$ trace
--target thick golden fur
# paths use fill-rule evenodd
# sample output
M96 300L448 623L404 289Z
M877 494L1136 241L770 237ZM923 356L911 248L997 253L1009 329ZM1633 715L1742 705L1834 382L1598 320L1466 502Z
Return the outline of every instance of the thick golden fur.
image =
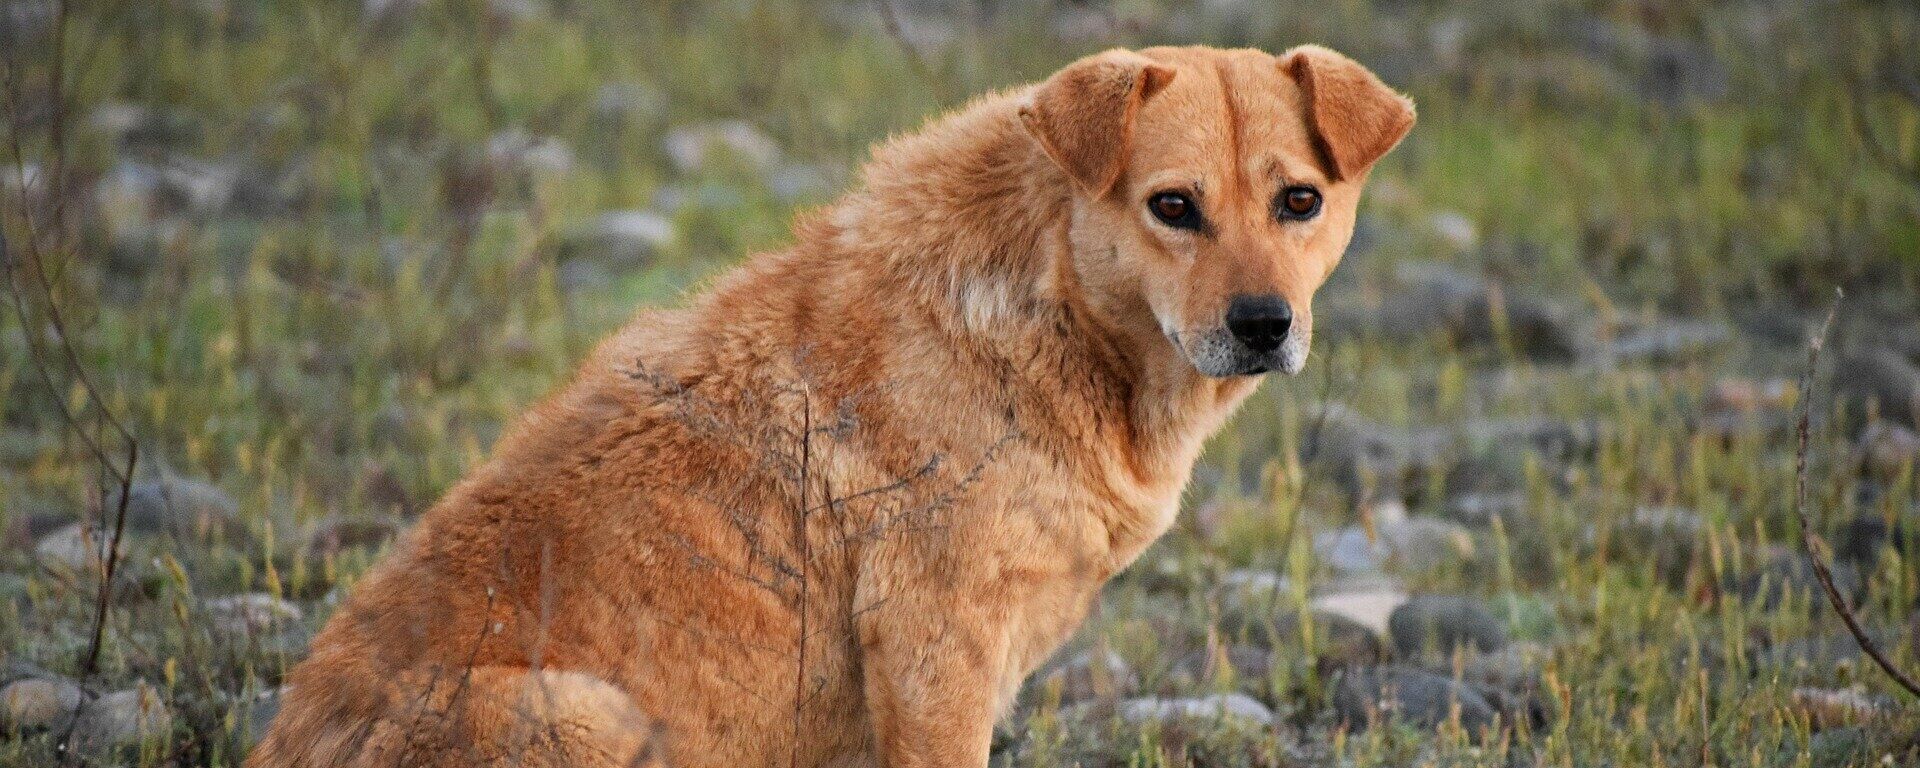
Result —
M1041 85L987 97L877 150L855 192L799 222L792 248L751 258L682 310L643 313L597 349L571 382L529 413L483 466L452 490L353 592L293 674L282 712L249 766L985 765L992 727L1025 677L1077 627L1100 585L1168 528L1201 443L1257 384L1255 375L1203 376L1228 299L1243 292L1284 295L1297 314L1284 369L1297 372L1311 327L1310 299L1346 247L1365 170L1412 126L1412 107L1356 63L1308 46L1283 55L1195 48L1107 52L1078 61ZM1165 187L1189 189L1210 218L1208 232L1175 231L1150 218L1142 201ZM1276 220L1272 199L1282 184L1313 184L1324 193L1325 211L1307 223Z

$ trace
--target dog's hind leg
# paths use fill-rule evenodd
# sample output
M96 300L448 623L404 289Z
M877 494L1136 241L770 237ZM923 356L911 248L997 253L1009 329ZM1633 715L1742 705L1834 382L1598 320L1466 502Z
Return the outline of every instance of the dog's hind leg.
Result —
M287 766L338 766L342 768L450 768L454 766L513 766L517 768L634 768L656 765L660 746L650 733L646 718L628 695L601 679L574 672L503 667L480 667L465 671L404 675L387 685L379 713L367 719L298 708L297 689L272 731L247 764L252 768Z

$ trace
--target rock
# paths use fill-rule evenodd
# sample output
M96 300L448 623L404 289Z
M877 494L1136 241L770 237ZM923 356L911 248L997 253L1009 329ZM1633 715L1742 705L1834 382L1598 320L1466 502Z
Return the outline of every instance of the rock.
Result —
M1469 525L1487 525L1497 518L1509 521L1525 512L1528 501L1527 495L1521 491L1488 491L1460 493L1449 498L1445 507L1447 516L1452 520Z
M1803 749L1807 762L1803 764L1815 768L1857 768L1874 765L1875 740L1864 730L1858 727L1845 727L1815 733L1801 749L1790 747L1784 751L1778 764L1782 766L1804 765L1798 761Z
M34 549L35 562L49 575L71 586L79 586L89 590L97 588L112 534L91 529L87 524L74 523L54 531L37 542ZM117 605L136 602L147 596L150 585L144 582L151 556L150 545L131 534L123 535L112 595Z
M84 697L83 691L72 682L56 677L30 677L11 682L0 689L0 732L21 734L63 728L79 709Z
M1862 686L1843 690L1802 687L1791 690L1790 699L1794 710L1808 717L1814 729L1818 730L1875 721L1888 715L1892 710L1889 702L1868 695Z
M1327 611L1308 611L1306 617L1311 620L1314 633L1309 646L1302 633L1302 615L1297 612L1288 612L1261 623L1247 626L1247 637L1288 654L1296 654L1303 650L1310 650L1318 667L1325 669L1378 663L1387 660L1386 642L1374 629L1346 615Z
M331 516L318 522L309 536L305 548L309 555L318 558L332 556L349 549L375 549L384 545L398 535L401 526L398 521L386 518L347 518L339 516Z
M43 537L35 544L34 553L35 559L43 569L61 578L68 579L87 577L98 571L106 544L85 524L75 523L59 529Z
M248 593L209 599L203 604L216 630L231 635L243 637L274 630L295 624L303 619L304 613L297 605L264 593Z
M1865 476L1885 482L1890 482L1913 470L1920 462L1920 433L1899 424L1877 420L1862 431L1854 451L1855 462Z
M144 683L134 688L106 694L83 706L74 727L74 738L83 750L91 752L138 745L166 738L173 728L173 714L157 690Z
M1137 692L1139 684L1138 677L1122 657L1110 650L1088 650L1075 655L1036 677L1043 689L1059 685L1061 703L1071 703L1095 700L1114 700Z
M1911 427L1920 428L1920 367L1894 351L1876 346L1871 348L1850 350L1837 357L1834 368L1834 387L1836 396L1848 399L1849 414L1857 419L1875 410L1881 418L1896 419Z
M672 221L659 213L643 210L622 210L603 213L573 232L562 244L560 250L561 282L568 288L582 287L604 280L606 272L636 270L651 263L677 240L677 230Z
M597 119L608 122L620 122L658 117L666 110L667 98L660 90L644 83L606 83L596 89L591 108L593 114Z
M1658 363L1671 363L1706 356L1724 348L1733 338L1733 328L1727 324L1706 321L1668 320L1645 328L1636 329L1616 337L1605 349L1606 359L1610 362L1636 361Z
M1429 729L1450 720L1457 706L1460 725L1470 733L1478 733L1496 723L1497 711L1487 699L1471 687L1454 680L1409 667L1386 666L1343 671L1334 691L1333 702L1335 713L1341 721L1355 728L1366 728L1377 722L1397 721Z
M1462 662L1460 672L1461 680L1472 686L1500 711L1507 721L1516 723L1524 719L1537 727L1549 721L1548 699L1540 695L1541 684L1538 670L1552 654L1547 648L1531 641L1515 641L1494 652L1468 655Z
M1790 682L1807 685L1830 685L1836 677L1845 678L1849 673L1856 674L1862 665L1871 665L1850 633L1841 631L1824 635L1789 639L1762 649L1756 654L1757 666ZM1883 649L1897 648L1903 639L1899 631L1887 629L1868 629L1868 637Z
M1430 570L1443 564L1473 558L1475 548L1471 534L1464 526L1452 521L1427 517L1396 519L1390 515L1376 521L1377 540L1369 541L1365 529L1355 526L1315 535L1314 542L1316 555L1331 566L1336 573L1348 575L1376 572L1391 566L1414 572Z
M515 129L498 133L489 139L486 152L489 162L497 169L509 172L528 173L537 176L559 176L569 171L575 166L575 155L566 142L552 136L537 136Z
M1237 692L1196 697L1178 698L1141 698L1124 701L1117 707L1116 712L1122 720L1131 725L1139 726L1154 722L1194 722L1231 724L1253 729L1264 729L1270 726L1274 717L1272 710L1252 697Z
M1903 555L1907 554L1913 544L1912 539L1913 529L1909 523L1914 521L1898 521L1891 525L1882 517L1869 515L1857 518L1844 525L1834 538L1835 544L1834 554L1839 561L1870 571L1877 564L1881 549L1889 547Z
M1235 569L1221 575L1216 593L1223 613L1251 615L1263 614L1269 615L1293 594L1292 582L1286 576L1268 571L1249 569Z
M1796 396L1794 384L1786 379L1772 379L1764 381L1736 378L1722 378L1714 383L1706 393L1704 407L1710 413L1751 413L1768 410L1783 410L1791 407Z
M1797 600L1809 600L1808 606L1815 610L1825 610L1827 599L1811 562L1799 552L1790 550L1776 550L1760 568L1739 580L1737 591L1746 602L1759 604L1768 610L1776 609L1790 594ZM1841 594L1857 601L1862 595L1865 584L1857 568L1846 562L1835 562L1829 568L1836 587Z
M1455 211L1440 211L1431 215L1428 220L1429 226L1440 238L1460 251L1470 250L1479 244L1479 229L1472 220L1462 213Z
M245 527L238 521L238 503L225 492L206 482L168 475L160 480L139 481L132 485L125 511L127 530L145 534L170 535L182 540L202 540L217 532L231 536L245 536ZM117 511L118 492L108 498L107 510L110 517Z
M1414 441L1406 433L1373 422L1342 403L1322 403L1318 412L1307 416L1302 431L1302 459L1331 474L1354 499L1398 495L1409 472Z
M1408 600L1408 595L1398 587L1386 584L1369 584L1346 591L1338 591L1314 597L1309 604L1311 610L1341 617L1364 627L1378 637L1389 637L1388 619L1394 611Z
M791 202L829 191L833 188L832 176L821 166L789 163L777 166L768 171L766 181L769 190L783 202Z
M729 155L759 168L771 167L780 158L780 149L772 139L751 124L740 120L727 120L676 129L668 133L663 142L663 149L677 170L683 173L693 173L703 169L719 155Z
M1424 658L1432 655L1447 656L1462 648L1483 653L1499 650L1508 643L1505 626L1478 600L1470 597L1447 595L1422 595L1413 597L1393 611L1389 619L1389 631L1396 651L1402 658Z
M275 689L262 692L245 702L244 709L246 716L243 725L244 731L241 735L244 742L250 745L258 742L268 731L277 715L286 694L290 687L282 686Z
M1499 286L1439 263L1407 263L1396 271L1394 282L1380 293L1391 298L1371 307L1330 306L1326 327L1337 333L1374 333L1391 340L1412 341L1441 336L1456 347L1493 349L1509 342L1514 352L1539 361L1571 361L1587 353L1587 337L1567 311L1549 301Z
M1212 682L1230 675L1241 691L1258 696L1265 696L1272 669L1272 651L1248 645L1233 645L1192 651L1173 664L1170 674L1176 682L1176 687L1203 688Z

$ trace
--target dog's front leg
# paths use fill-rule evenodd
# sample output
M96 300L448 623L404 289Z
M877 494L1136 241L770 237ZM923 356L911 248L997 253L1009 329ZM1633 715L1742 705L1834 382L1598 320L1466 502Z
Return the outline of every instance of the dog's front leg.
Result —
M856 626L861 647L864 692L881 765L887 768L919 768L923 766L986 766L994 722L998 708L997 693L1007 658L1008 629L1005 611L966 578L964 564L920 562L902 567L897 559L892 567L873 568L863 575L858 590Z

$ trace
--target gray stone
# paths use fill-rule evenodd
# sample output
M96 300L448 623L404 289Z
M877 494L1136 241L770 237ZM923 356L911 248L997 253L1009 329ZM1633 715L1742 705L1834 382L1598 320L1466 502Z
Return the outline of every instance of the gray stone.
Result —
M656 212L644 210L622 210L603 213L574 231L563 243L560 250L562 281L567 288L582 287L605 277L605 273L639 269L651 263L677 239L677 230L672 220Z
M204 606L216 630L231 635L244 637L275 630L296 624L303 619L304 613L299 606L266 593L248 593L208 599Z
M693 173L703 169L718 157L730 156L759 168L769 167L778 161L781 153L777 144L763 132L749 123L739 120L727 120L680 128L670 131L663 141L663 149L677 170L683 173Z
M1802 554L1794 550L1776 549L1760 567L1739 580L1736 591L1749 603L1757 603L1769 610L1777 608L1790 596L1796 600L1807 600L1810 610L1826 611L1827 599L1823 586L1819 583L1814 565ZM1847 562L1835 562L1828 567L1836 588L1844 596L1856 601L1862 597L1865 585L1858 569Z
M167 476L161 479L137 482L132 485L126 507L126 526L128 530L148 534L171 535L182 540L200 540L216 533L232 536L245 536L245 529L238 519L238 503L221 489L206 482L174 476ZM117 511L118 496L116 492L108 500L107 512L110 520Z
M655 118L664 112L667 104L666 96L658 89L643 83L606 83L596 89L592 105L593 115L600 120L612 122Z
M1089 650L1074 655L1036 677L1042 689L1059 686L1061 703L1073 703L1098 699L1111 700L1130 695L1138 690L1139 678L1121 656L1110 650Z
M1471 534L1463 525L1448 520L1426 517L1395 519L1389 515L1375 523L1376 539L1369 541L1365 530L1357 525L1318 534L1314 538L1314 553L1338 574L1361 574L1380 571L1390 566L1414 572L1426 571L1447 563L1470 559L1476 553Z
M1497 518L1510 521L1524 512L1528 502L1526 493L1519 491L1462 492L1449 498L1446 505L1446 516L1456 521L1471 525L1487 525Z
M565 141L551 136L534 136L519 129L499 132L489 139L486 156L495 168L510 172L527 173L539 176L558 176L571 170L575 164L575 154Z
M830 173L816 165L786 163L779 165L769 170L766 177L768 189L782 201L791 202L828 191L833 187Z
M11 682L0 689L0 732L15 733L28 733L63 728L79 709L84 697L83 691L71 681L55 677L30 677Z
M1850 417L1863 418L1872 408L1882 417L1900 421L1911 427L1920 428L1920 367L1893 350L1875 346L1868 348L1847 350L1836 359L1834 367L1834 388L1836 396L1847 400Z
M1551 302L1519 291L1511 290L1439 263L1408 263L1397 270L1393 284L1382 288L1381 295L1392 297L1376 306L1329 305L1326 327L1334 333L1376 334L1390 340L1411 341L1441 337L1461 348L1497 348L1505 339L1517 353L1536 360L1571 361L1586 354L1589 346L1585 334L1568 311Z
M1607 347L1605 353L1610 362L1639 361L1661 363L1677 362L1706 356L1723 349L1733 338L1733 329L1727 324L1707 321L1669 320L1648 327L1635 329L1618 336Z
M101 750L135 746L166 738L173 728L173 715L157 689L143 683L134 688L105 694L83 707L74 726L75 741L83 750L93 752Z
M1423 658L1431 655L1450 656L1457 649L1467 649L1484 653L1495 651L1506 645L1508 638L1505 627L1479 600L1470 597L1446 595L1423 595L1413 597L1393 611L1388 623L1395 651L1403 658Z
M1201 688L1230 675L1240 691L1257 696L1265 696L1272 671L1272 651L1255 646L1245 645L1231 645L1217 648L1211 651L1203 649L1188 653L1174 664L1170 673L1178 687Z
M1396 609L1408 600L1407 593L1396 585L1389 583L1366 583L1353 585L1337 585L1334 589L1310 599L1309 608L1314 611L1339 616L1367 629L1377 637L1388 638L1388 619Z
M1115 710L1122 720L1136 726L1154 722L1222 722L1252 728L1266 728L1273 722L1273 711L1252 697L1237 692L1196 697L1176 698L1146 698L1132 699L1121 703Z
M1449 720L1457 706L1461 726L1471 733L1478 733L1496 723L1497 709L1473 688L1458 681L1409 667L1385 666L1381 667L1351 669L1342 673L1333 696L1334 709L1340 721L1354 728L1366 728L1378 722L1398 721L1424 728L1432 728Z
M1900 424L1883 421L1877 421L1866 426L1858 439L1853 453L1855 462L1864 475L1885 482L1894 481L1920 464L1920 434Z
M397 536L401 526L398 521L386 518L349 518L337 516L331 516L318 522L309 536L305 548L309 555L321 558L337 554L348 549L372 549L382 546Z

